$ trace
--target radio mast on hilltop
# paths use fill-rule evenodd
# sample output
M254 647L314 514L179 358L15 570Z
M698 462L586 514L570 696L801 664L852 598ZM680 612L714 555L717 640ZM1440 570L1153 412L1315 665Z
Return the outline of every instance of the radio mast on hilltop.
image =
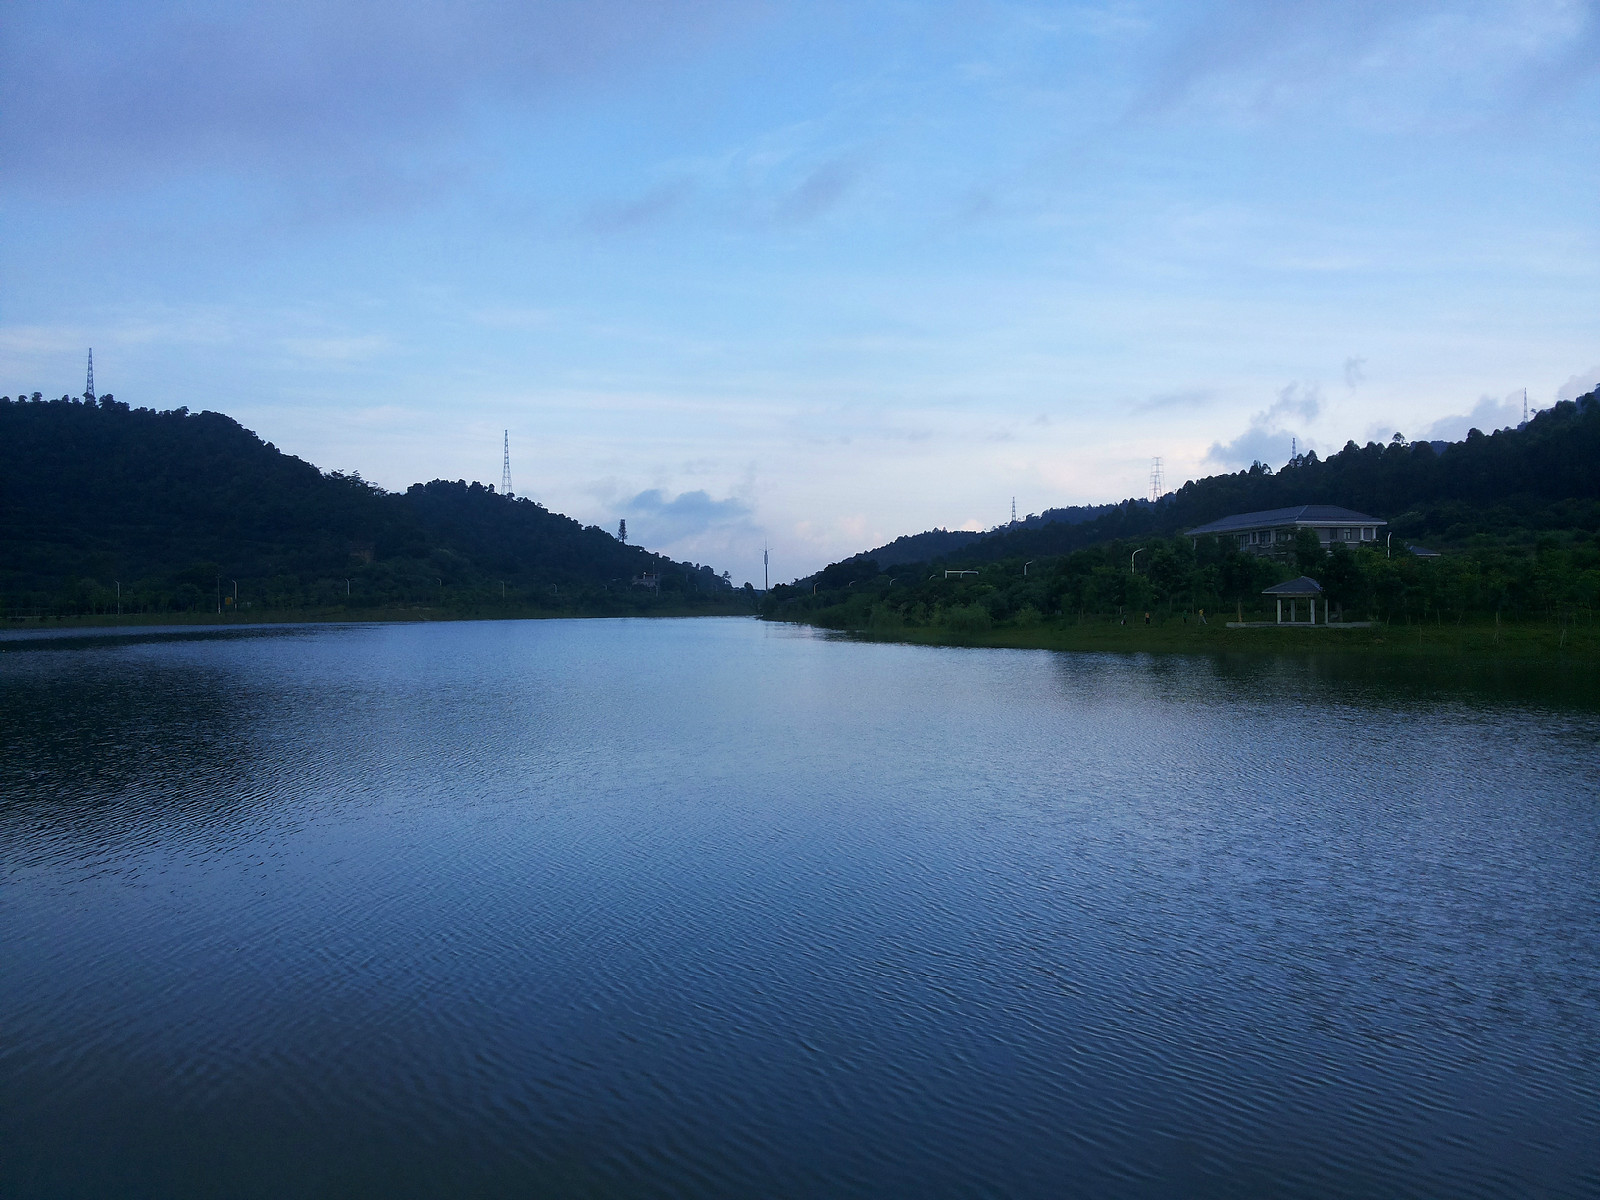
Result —
M1164 494L1164 487L1162 469L1162 460L1159 456L1152 459L1150 479L1150 500L1152 504L1158 502Z
M1017 523L1017 517L1016 500L1014 496L1011 501L1011 514L1010 523L1014 525Z
M767 547L764 543L763 554L763 592L769 591L770 586L768 576L769 552Z
M511 470L509 454L509 431L505 429L503 440L503 458L501 488L501 492L508 497L513 497Z
M94 403L96 399L93 368L92 347L88 352L87 382L84 397L86 403Z

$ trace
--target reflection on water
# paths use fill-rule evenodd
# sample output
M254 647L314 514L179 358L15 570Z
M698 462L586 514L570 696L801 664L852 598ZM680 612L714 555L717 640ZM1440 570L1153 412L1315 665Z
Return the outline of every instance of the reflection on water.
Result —
M0 1193L8 1196L859 1195L1595 1195L1600 1188L1600 718L1536 681L1440 680L1344 660L1146 658L862 645L736 619L381 626L0 640Z

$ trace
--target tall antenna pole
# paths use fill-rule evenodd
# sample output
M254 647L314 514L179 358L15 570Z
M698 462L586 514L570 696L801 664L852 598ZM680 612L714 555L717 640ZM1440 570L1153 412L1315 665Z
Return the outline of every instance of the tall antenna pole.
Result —
M505 429L503 441L503 458L501 488L501 492L508 497L513 497L512 482L509 452L509 431Z
M96 401L93 366L92 348L90 348L88 354L87 380L84 401L91 404Z
M1528 408L1527 389L1524 387L1523 418L1523 425L1525 426L1528 421Z
M1162 469L1162 459L1158 457L1153 457L1150 478L1150 500L1152 504L1158 502L1164 494L1164 487Z
M1011 524L1017 524L1017 517L1016 500L1013 495L1011 502Z
M763 591L765 592L770 589L768 574L769 556L769 552L767 547L764 542L763 555Z

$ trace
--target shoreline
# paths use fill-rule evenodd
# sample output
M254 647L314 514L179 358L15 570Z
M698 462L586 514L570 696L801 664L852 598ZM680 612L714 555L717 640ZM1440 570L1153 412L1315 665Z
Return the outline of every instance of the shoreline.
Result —
M458 612L425 608L271 610L258 613L139 613L0 618L0 633L85 629L195 628L216 629L309 624L388 624L478 621L640 618L647 619L722 616L755 616L753 611L684 606L641 612L560 611L515 609Z
M1171 619L1149 625L1120 625L1107 621L1070 622L1060 617L1027 627L1007 626L981 631L959 632L935 626L846 628L780 618L763 619L827 630L859 640L941 646L1164 654L1258 653L1321 653L1389 659L1423 659L1431 661L1496 662L1549 666L1600 664L1600 627L1589 623L1539 623L1401 624L1329 627L1184 623Z

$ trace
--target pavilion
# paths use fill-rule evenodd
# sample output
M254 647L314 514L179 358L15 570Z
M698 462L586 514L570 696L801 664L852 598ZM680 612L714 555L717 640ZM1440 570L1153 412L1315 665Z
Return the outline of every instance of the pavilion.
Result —
M1283 603L1286 598L1290 604L1289 624L1300 624L1297 614L1297 602L1303 598L1309 600L1309 624L1316 625L1316 603L1323 590L1316 580L1306 576L1301 577L1266 589L1261 594L1277 599L1277 624L1284 624ZM1324 624L1327 624L1327 607L1324 603Z

